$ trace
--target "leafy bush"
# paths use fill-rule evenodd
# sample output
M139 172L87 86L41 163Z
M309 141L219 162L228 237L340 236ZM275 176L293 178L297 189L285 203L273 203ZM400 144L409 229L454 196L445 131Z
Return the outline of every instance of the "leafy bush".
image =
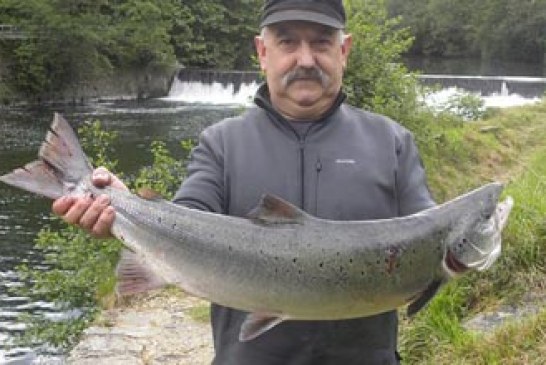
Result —
M344 79L344 88L348 96L348 101L353 105L380 113L399 121L414 130L419 129L422 125L414 117L418 104L418 85L415 78L400 61L401 54L409 48L413 40L407 29L397 29L400 20L396 18L388 19L384 0L345 0L348 17L347 29L353 35L353 45Z

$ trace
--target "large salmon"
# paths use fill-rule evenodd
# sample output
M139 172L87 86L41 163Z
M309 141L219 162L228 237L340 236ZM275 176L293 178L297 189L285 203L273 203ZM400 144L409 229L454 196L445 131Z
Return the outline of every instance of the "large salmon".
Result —
M491 183L448 202L407 217L366 221L334 221L315 218L277 197L265 195L247 219L193 210L164 200L147 200L125 191L92 186L90 179L92 169L71 126L57 113L39 153L39 159L0 178L5 183L54 199L67 194L108 195L116 212L113 234L129 248L119 263L119 284L122 292L136 292L170 283L178 286L190 293L216 303L250 312L240 331L240 340L250 340L285 320L333 320L368 316L391 310L407 304L409 315L414 314L428 302L443 283L470 268L484 270L494 262L501 250L501 233L513 204L510 198L497 204L503 187L498 183Z

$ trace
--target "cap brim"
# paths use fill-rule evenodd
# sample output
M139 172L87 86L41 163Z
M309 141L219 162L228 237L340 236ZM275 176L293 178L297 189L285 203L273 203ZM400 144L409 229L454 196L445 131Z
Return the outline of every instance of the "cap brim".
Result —
M281 22L290 21L304 21L316 23L328 26L333 28L340 29L344 29L344 24L339 20L321 13L311 11L301 10L286 10L275 12L266 17L260 24L260 28L273 24Z

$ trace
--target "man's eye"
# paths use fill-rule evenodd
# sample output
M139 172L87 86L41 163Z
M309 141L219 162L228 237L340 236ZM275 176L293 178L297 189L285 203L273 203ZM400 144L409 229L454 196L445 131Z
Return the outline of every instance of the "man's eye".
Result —
M290 45L295 43L295 40L291 39L280 39L279 42L279 44L284 45Z
M329 39L319 39L313 42L318 46L329 46L331 44L331 40Z

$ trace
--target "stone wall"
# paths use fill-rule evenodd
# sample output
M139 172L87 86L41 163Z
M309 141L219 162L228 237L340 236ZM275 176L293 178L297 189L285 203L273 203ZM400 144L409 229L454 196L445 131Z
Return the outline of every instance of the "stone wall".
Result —
M2 103L6 104L24 102L51 103L49 102L81 103L93 100L124 99L142 99L160 97L168 95L172 80L176 72L177 67L173 65L172 67L152 71L130 70L122 71L115 74L108 74L85 83L76 83L63 90L51 90L41 95L34 100L28 100L22 95L14 95L10 93L6 93L6 89L2 87L2 71L3 67L0 63L0 96Z

